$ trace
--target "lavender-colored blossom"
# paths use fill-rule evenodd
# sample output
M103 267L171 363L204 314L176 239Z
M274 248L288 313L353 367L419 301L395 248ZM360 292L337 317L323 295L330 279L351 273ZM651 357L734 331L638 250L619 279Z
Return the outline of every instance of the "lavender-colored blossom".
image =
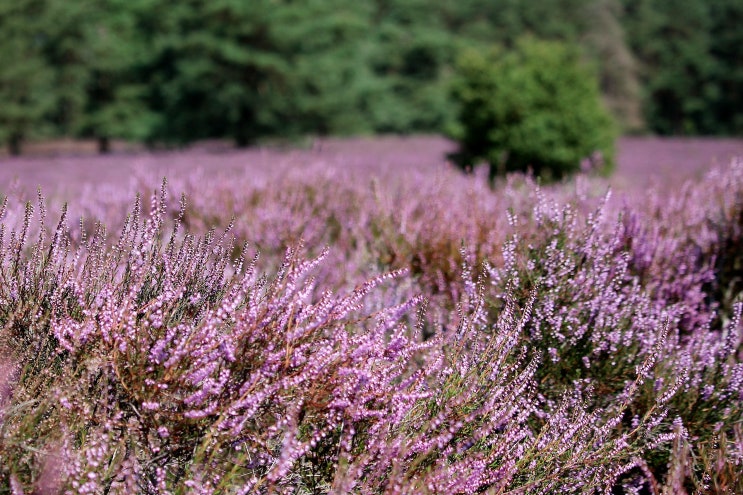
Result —
M597 493L675 493L690 488L741 489L743 382L739 267L743 233L743 166L739 160L675 191L609 192L601 179L578 178L574 183L540 187L528 176L513 175L492 187L482 175L465 176L446 166L372 169L320 159L279 163L275 168L236 177L201 171L166 182L143 172L133 185L105 197L91 189L60 212L56 229L46 228L52 210L41 193L29 204L4 201L0 207L0 486L18 493ZM137 189L142 193L126 211Z

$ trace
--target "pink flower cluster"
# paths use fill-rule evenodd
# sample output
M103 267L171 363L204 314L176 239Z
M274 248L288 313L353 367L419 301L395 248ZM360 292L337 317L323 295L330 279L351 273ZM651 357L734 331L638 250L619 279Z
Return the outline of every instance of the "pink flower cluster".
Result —
M0 210L0 485L13 493L434 493L658 493L707 486L720 493L741 488L743 387L740 265L743 261L743 163L736 162L675 193L652 192L640 197L607 194L600 179L579 178L573 183L540 188L529 177L513 176L491 188L480 174L465 176L448 169L338 169L336 164L318 163L238 178L191 174L125 210L123 199L87 197L61 211L56 229L47 228L45 198L18 208L6 200ZM79 225L68 227L70 211L86 212ZM185 195L171 200L171 189Z

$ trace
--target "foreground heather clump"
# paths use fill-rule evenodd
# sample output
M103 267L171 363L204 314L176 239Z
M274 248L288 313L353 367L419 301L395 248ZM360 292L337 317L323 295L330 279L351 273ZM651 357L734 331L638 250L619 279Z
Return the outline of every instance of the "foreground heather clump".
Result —
M491 189L482 175L462 176L452 171L332 170L332 164L318 164L281 175L225 179L194 174L131 206L115 196L88 196L60 209L56 228L49 228L44 197L26 204L5 200L0 217L0 493L737 493L743 491L743 368L739 263L743 209L743 165L735 163L672 195L612 196L593 178L544 188L516 175ZM84 212L83 221L72 221L70 212ZM170 200L169 190L186 193Z

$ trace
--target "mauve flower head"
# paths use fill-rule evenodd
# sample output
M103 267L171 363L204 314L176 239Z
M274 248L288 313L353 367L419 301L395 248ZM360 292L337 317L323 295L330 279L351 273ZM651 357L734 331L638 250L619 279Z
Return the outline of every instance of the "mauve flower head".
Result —
M513 175L491 188L483 175L465 176L447 168L372 169L319 160L308 164L285 163L253 175L233 176L197 172L168 184L143 173L136 188L102 198L91 189L61 213L55 229L46 228L47 200L39 193L34 205L4 202L0 210L0 352L13 371L0 375L0 485L25 492L36 490L54 455L62 467L51 485L59 493L534 493L658 492L701 483L739 489L738 468L743 457L740 281L736 277L742 244L743 167L738 161L676 191L655 191L638 198L607 191L600 179L580 178L577 183L540 187L529 177ZM127 212L126 204L141 185L145 192Z

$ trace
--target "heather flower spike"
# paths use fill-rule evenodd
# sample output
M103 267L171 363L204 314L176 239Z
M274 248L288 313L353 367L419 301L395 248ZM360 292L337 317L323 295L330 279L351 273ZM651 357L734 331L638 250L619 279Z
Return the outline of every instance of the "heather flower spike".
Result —
M240 177L200 171L166 181L143 172L133 188L105 194L89 191L64 205L38 190L33 203L4 198L0 206L0 493L268 494L273 493L373 494L740 493L743 456L743 369L740 265L743 261L743 162L735 161L673 191L609 192L600 178L581 178L576 183L538 186L530 176L512 175L492 187L483 175L464 176L448 168L368 169L329 160L300 164L290 161Z

